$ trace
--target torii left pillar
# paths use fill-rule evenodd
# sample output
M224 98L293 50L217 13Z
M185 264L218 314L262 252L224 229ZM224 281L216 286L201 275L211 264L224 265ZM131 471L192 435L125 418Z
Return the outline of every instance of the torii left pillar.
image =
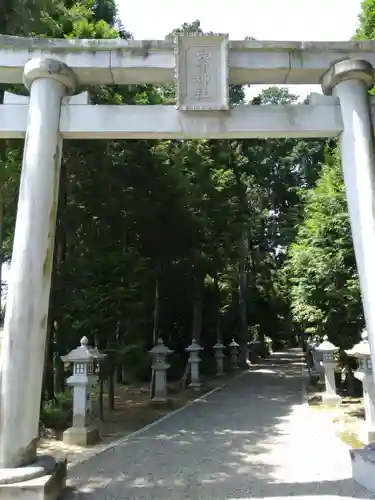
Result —
M76 86L76 78L71 69L59 61L41 58L28 60L24 69L24 82L30 93L28 115L15 231L1 357L0 410L0 498L39 499L47 498L45 491L48 490L48 499L55 500L65 486L66 462L58 463L51 457L37 458L36 447L39 431L40 403L45 353L46 333L58 199L62 146L62 138L59 132L60 111L63 97L73 93Z

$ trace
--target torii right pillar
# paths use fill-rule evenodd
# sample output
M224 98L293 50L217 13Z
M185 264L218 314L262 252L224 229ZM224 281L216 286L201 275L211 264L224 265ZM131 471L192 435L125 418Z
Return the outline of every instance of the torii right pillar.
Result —
M373 129L368 91L374 84L374 70L371 64L367 61L355 59L349 59L335 63L322 79L322 89L325 94L332 94L338 98L340 103L343 125L343 130L340 136L340 150L350 218L352 235L359 278L364 312L371 352L372 365L375 366L375 205L375 159ZM371 491L375 493L375 449L365 448L363 449L350 450L351 455L353 478Z
M375 260L374 256L375 246L375 159L373 130L368 90L374 85L374 70L371 64L365 60L348 59L337 63L323 76L322 83L323 92L327 94L333 94L339 99L343 124L343 130L340 136L340 146L342 165L346 190L356 260L359 276L364 312L370 345L372 362L375 367Z

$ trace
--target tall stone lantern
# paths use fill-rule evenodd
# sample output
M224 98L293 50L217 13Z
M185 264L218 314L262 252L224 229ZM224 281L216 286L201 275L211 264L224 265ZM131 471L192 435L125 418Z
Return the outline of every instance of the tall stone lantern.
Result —
M63 442L66 444L73 444L83 446L91 445L95 443L99 440L99 432L97 427L93 421L91 401L91 391L97 380L94 368L94 363L103 359L107 355L99 353L96 348L89 346L88 339L84 336L81 340L81 345L66 355L61 357L63 363L73 363L73 374L67 380L67 384L73 388L73 418L72 427L68 428L63 434Z
M151 367L153 371L153 394L152 401L156 403L166 403L168 399L167 392L167 371L170 366L167 362L167 355L173 353L173 350L169 349L163 342L163 341L160 337L157 344L150 351L153 357L153 362Z
M225 356L223 352L225 346L224 346L220 340L218 340L218 341L213 347L215 355L216 362L217 368L217 375L219 376L223 375L224 371L224 360Z
M238 369L238 352L239 344L235 341L234 337L231 342L228 346L230 350L231 365L232 369Z
M370 348L368 340L368 334L366 330L364 330L361 335L362 340L351 349L345 351L347 355L356 358L358 362L358 368L354 375L362 384L363 388L363 395L365 414L365 421L363 429L360 430L359 435L360 440L365 444L374 443L375 441L375 388L372 373L372 368Z
M329 341L327 336L323 336L323 341L320 345L315 348L317 351L322 353L322 359L321 363L324 369L325 379L325 391L322 396L323 403L328 405L335 406L341 404L341 397L336 394L335 371L337 363L334 358L335 355L340 349Z
M197 343L195 339L193 339L191 344L185 349L189 354L188 362L190 369L190 382L189 387L195 390L199 390L201 388L200 377L200 363L201 359L199 355L203 348Z

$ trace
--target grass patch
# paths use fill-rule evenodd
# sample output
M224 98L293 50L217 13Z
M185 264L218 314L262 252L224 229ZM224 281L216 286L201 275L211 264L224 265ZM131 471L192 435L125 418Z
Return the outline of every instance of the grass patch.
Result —
M358 437L358 430L363 423L364 419L364 410L362 398L349 396L345 393L341 394L342 398L341 404L337 406L329 406L322 403L322 394L325 390L324 383L318 379L309 383L306 388L309 407L313 410L327 413L327 418L334 424L338 438L353 449L360 449L365 446Z
M356 433L348 431L341 431L339 434L340 439L346 444L350 446L351 448L356 449L360 449L364 447L364 445L359 439Z

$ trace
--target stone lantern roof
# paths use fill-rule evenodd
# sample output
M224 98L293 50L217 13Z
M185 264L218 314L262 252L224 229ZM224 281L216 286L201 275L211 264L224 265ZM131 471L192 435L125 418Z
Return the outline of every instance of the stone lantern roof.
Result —
M187 352L197 352L203 350L203 348L197 343L195 339L192 339L192 342L186 349Z
M166 346L161 338L158 338L158 343L149 351L150 353L155 355L160 354L167 355L173 353L173 349L172 351L168 346Z
M361 337L362 340L351 348L352 349L345 350L346 354L349 356L357 358L365 358L370 357L371 353L370 352L370 346L368 340L368 335L367 330L363 330Z
M326 334L323 338L323 342L315 348L315 349L319 351L334 352L339 350L339 348L329 341L327 336Z
M218 341L213 347L213 349L224 349L225 346L224 346L220 340L218 340Z
M87 337L83 336L80 342L81 345L71 351L67 355L61 356L62 362L67 363L88 362L92 360L99 360L104 358L107 354L101 354L96 347L90 347Z

